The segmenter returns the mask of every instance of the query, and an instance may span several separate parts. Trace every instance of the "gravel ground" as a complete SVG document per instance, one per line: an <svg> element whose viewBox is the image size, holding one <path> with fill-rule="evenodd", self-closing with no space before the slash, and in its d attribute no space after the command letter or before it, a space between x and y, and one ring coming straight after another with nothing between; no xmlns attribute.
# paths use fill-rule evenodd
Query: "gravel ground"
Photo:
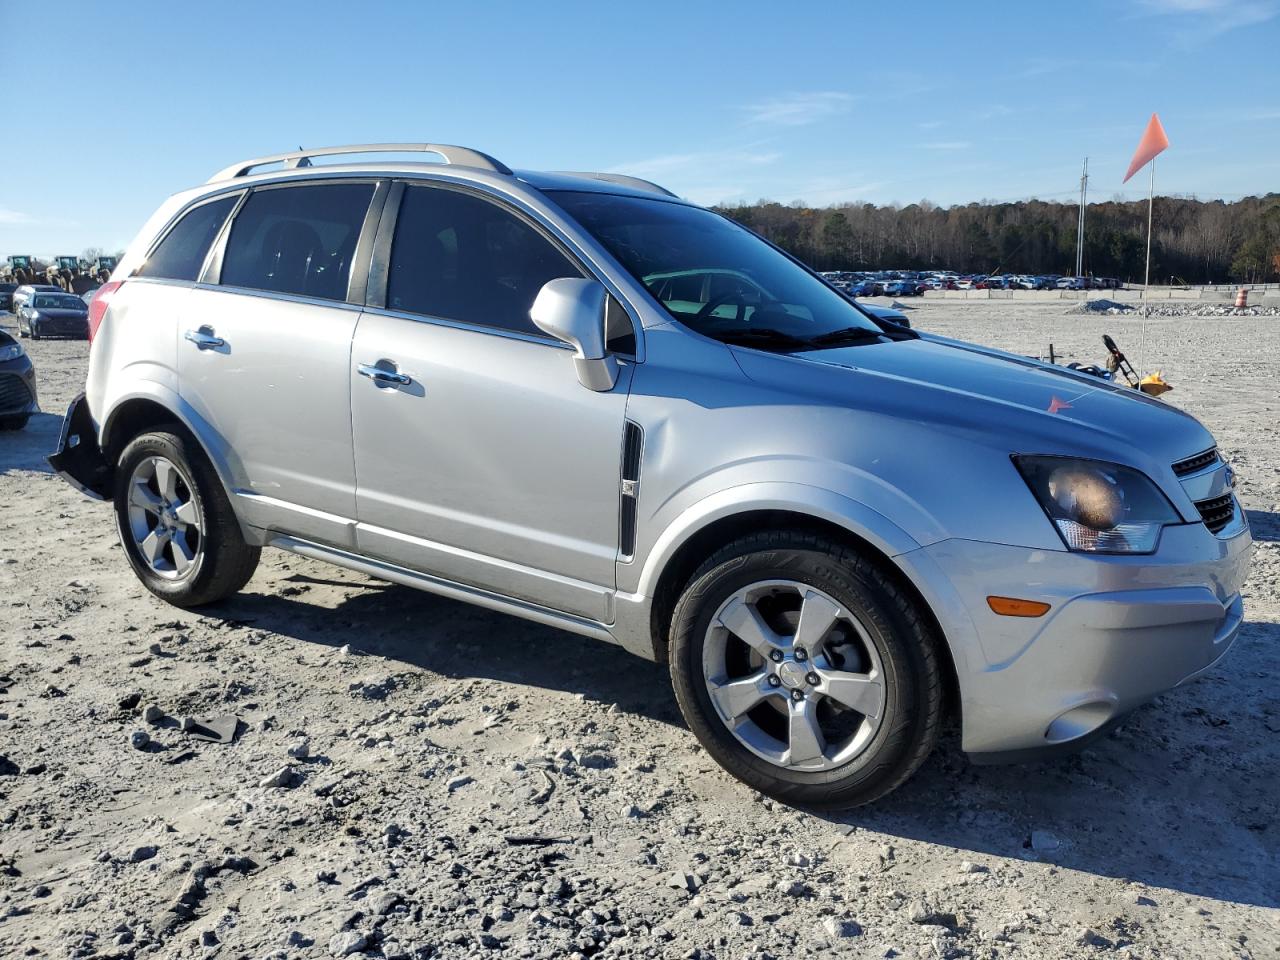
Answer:
<svg viewBox="0 0 1280 960"><path fill-rule="evenodd" d="M1068 760L1014 767L970 767L951 736L913 781L875 806L832 817L790 809L751 793L714 766L680 721L664 669L591 641L270 551L244 594L197 615L165 606L139 587L117 546L108 511L50 475L41 457L55 444L61 412L85 378L85 343L31 343L45 409L21 435L0 435L0 956L403 957L1089 957L1280 958L1280 699L1280 320L1263 317L1151 318L1104 316L1067 315L1063 304L920 302L909 311L917 326L1018 351L1101 363L1103 331L1175 385L1167 399L1203 418L1236 468L1259 546L1247 594L1246 624L1233 653L1205 678L1135 713L1115 734ZM233 744L202 742L180 731L181 717L208 720L229 713L241 720Z"/></svg>

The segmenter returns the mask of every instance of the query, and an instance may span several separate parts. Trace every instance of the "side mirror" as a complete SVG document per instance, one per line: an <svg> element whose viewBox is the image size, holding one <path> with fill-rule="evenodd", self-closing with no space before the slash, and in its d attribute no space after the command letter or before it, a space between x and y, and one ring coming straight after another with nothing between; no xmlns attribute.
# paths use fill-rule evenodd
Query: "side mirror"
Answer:
<svg viewBox="0 0 1280 960"><path fill-rule="evenodd" d="M574 363L579 381L585 388L600 392L611 390L618 379L618 362L606 349L606 319L607 291L598 281L578 278L559 278L548 281L540 290L530 310L530 318L538 329L575 348Z"/></svg>

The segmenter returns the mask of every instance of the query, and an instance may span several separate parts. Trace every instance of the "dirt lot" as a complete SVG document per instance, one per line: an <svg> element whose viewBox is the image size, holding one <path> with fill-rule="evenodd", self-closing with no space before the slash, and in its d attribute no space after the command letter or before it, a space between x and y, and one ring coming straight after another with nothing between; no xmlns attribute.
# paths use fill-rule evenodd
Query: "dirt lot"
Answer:
<svg viewBox="0 0 1280 960"><path fill-rule="evenodd" d="M197 616L167 607L143 591L126 567L107 510L50 475L42 457L55 444L61 412L85 378L85 343L32 343L45 410L19 435L0 435L0 756L0 917L0 956L368 956L939 957L1280 957L1280 321L1275 318L1154 318L1142 342L1138 318L1066 315L1067 306L991 302L921 302L911 313L917 326L1014 350L1100 361L1102 331L1161 368L1177 389L1167 398L1205 420L1236 467L1259 547L1246 599L1247 623L1232 654L1206 678L1160 699L1082 755L1036 766L970 767L951 738L910 784L877 805L840 816L816 816L761 799L719 771L681 724L664 670L593 642L271 551L243 595ZM244 721L233 745L202 743L179 732L176 717L229 714ZM151 704L167 717L151 726L141 714ZM130 745L135 730L151 736L147 750Z"/></svg>

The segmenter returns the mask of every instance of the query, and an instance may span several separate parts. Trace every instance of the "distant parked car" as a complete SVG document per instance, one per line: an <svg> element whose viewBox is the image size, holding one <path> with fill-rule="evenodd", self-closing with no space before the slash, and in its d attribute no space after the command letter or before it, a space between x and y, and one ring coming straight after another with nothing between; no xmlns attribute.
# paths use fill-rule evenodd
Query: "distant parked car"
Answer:
<svg viewBox="0 0 1280 960"><path fill-rule="evenodd" d="M62 289L58 286L46 284L24 284L15 289L11 298L11 310L16 316L24 304L35 294L41 292L50 292L63 293Z"/></svg>
<svg viewBox="0 0 1280 960"><path fill-rule="evenodd" d="M20 308L18 315L18 328L20 336L28 336L36 340L50 336L59 336L88 339L88 304L78 296L60 291L56 293L37 292L29 303Z"/></svg>
<svg viewBox="0 0 1280 960"><path fill-rule="evenodd" d="M17 284L10 282L0 282L0 310L13 311L12 301L13 295L17 288Z"/></svg>
<svg viewBox="0 0 1280 960"><path fill-rule="evenodd" d="M907 328L912 327L909 318L902 312L891 308L859 303L858 306L866 313L877 319L886 320Z"/></svg>
<svg viewBox="0 0 1280 960"><path fill-rule="evenodd" d="M31 415L38 411L38 404L34 368L22 345L6 332L0 330L0 431L20 430L25 427Z"/></svg>

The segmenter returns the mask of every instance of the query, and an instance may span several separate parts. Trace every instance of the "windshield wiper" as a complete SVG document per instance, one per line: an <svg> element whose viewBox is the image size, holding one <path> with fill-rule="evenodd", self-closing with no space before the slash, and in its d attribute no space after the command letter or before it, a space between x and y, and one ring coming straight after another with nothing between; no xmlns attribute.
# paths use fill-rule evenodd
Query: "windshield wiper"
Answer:
<svg viewBox="0 0 1280 960"><path fill-rule="evenodd" d="M815 342L774 328L738 328L734 329L714 331L707 334L726 343L740 343L746 345L773 345L807 350Z"/></svg>
<svg viewBox="0 0 1280 960"><path fill-rule="evenodd" d="M880 341L884 336L883 332L862 327L849 327L818 335L810 341L815 347L832 346L847 343Z"/></svg>

